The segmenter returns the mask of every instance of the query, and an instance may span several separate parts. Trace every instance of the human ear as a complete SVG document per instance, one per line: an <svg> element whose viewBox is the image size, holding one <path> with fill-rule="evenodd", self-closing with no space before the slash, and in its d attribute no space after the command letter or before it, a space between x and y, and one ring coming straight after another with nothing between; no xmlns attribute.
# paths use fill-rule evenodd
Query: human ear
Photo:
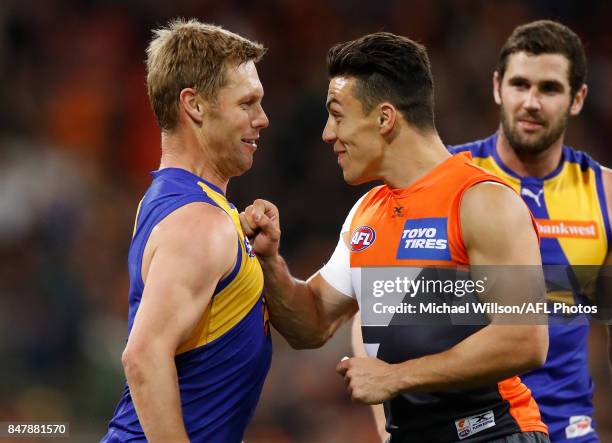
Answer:
<svg viewBox="0 0 612 443"><path fill-rule="evenodd" d="M583 84L576 93L573 99L572 103L570 107L570 115L575 116L579 114L584 104L584 102L588 93L588 86L585 84Z"/></svg>
<svg viewBox="0 0 612 443"><path fill-rule="evenodd" d="M204 104L203 100L196 90L192 88L186 88L180 91L179 100L180 108L195 122L199 124L203 123L204 111Z"/></svg>

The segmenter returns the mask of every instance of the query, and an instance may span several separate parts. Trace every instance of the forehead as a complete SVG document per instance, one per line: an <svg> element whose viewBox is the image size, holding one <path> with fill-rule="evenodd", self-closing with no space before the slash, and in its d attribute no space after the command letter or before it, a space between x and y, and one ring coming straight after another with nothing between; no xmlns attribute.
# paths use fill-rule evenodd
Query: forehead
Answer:
<svg viewBox="0 0 612 443"><path fill-rule="evenodd" d="M545 54L535 55L524 52L520 52L509 55L504 76L507 80L513 77L521 77L526 78L534 82L555 80L565 85L569 86L569 61L564 55L558 54Z"/></svg>
<svg viewBox="0 0 612 443"><path fill-rule="evenodd" d="M351 98L354 99L353 95L351 93L352 88L356 80L353 78L341 76L331 78L328 90L328 102L334 100L343 103L349 101Z"/></svg>
<svg viewBox="0 0 612 443"><path fill-rule="evenodd" d="M259 79L256 67L254 61L250 61L240 64L231 64L227 66L226 77L226 83L222 90L231 91L238 93L258 93L263 96L263 87Z"/></svg>
<svg viewBox="0 0 612 443"><path fill-rule="evenodd" d="M356 103L358 104L358 101L351 92L356 80L354 78L342 76L332 77L329 84L327 98L327 106L329 106L333 103L336 102L343 106L349 106Z"/></svg>

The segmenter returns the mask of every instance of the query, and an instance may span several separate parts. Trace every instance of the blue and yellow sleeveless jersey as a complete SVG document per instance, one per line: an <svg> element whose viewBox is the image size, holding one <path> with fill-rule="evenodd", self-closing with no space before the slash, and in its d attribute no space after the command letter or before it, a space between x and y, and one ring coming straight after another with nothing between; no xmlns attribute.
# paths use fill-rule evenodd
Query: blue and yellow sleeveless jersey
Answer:
<svg viewBox="0 0 612 443"><path fill-rule="evenodd" d="M452 153L470 151L475 163L502 178L520 194L529 207L536 220L541 237L541 252L547 284L548 301L566 303L571 305L587 303L598 269L603 263L609 249L611 234L600 165L586 154L567 146L562 147L562 161L552 173L542 178L520 176L503 164L496 150L497 134L483 140L449 148ZM594 430L592 398L593 386L588 367L588 319L581 315L566 317L551 315L549 319L549 350L545 366L520 377L533 392L553 442L599 442Z"/></svg>
<svg viewBox="0 0 612 443"><path fill-rule="evenodd" d="M169 214L184 205L195 202L208 203L226 212L233 221L238 235L236 264L230 274L218 283L210 302L190 337L177 350L175 361L177 369L183 418L191 442L222 443L239 443L252 416L270 365L272 352L267 311L263 294L263 272L241 228L236 208L227 201L222 191L214 185L185 170L174 168L167 168L152 173L153 181L139 205L128 260L130 280L128 334L131 329L144 289L141 273L143 252L152 229ZM127 384L102 442L147 442L141 428Z"/></svg>

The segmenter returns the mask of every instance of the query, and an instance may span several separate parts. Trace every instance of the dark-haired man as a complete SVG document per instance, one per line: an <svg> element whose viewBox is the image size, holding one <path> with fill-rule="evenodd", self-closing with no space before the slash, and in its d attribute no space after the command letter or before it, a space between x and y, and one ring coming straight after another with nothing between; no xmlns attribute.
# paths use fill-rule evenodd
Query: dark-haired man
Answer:
<svg viewBox="0 0 612 443"><path fill-rule="evenodd" d="M362 285L361 273L379 266L422 270L432 266L501 265L510 264L531 265L532 275L523 282L537 289L542 279L537 237L529 212L518 196L498 178L472 165L468 155L451 157L434 127L432 76L425 48L407 38L387 33L377 33L331 47L327 59L330 81L327 99L328 118L323 134L324 141L332 145L347 184L358 184L380 179L386 184L373 188L356 203L344 223L338 244L329 262L306 282L293 278L278 251L280 232L278 211L273 204L259 199L241 215L245 232L253 238L253 248L261 259L272 323L296 349L322 346L344 321L352 317L370 294ZM515 374L541 366L547 347L546 325L492 325L468 327L395 325L390 318L385 325L363 324L371 357L344 359L337 368L354 400L369 404L385 403L391 442L449 442L458 441L542 442L549 441L534 400Z"/></svg>
<svg viewBox="0 0 612 443"><path fill-rule="evenodd" d="M471 152L475 162L508 182L524 199L536 219L542 238L540 248L545 269L549 300L570 306L589 305L589 283L594 280L599 266L612 263L609 248L611 239L612 171L602 167L586 154L563 144L569 117L580 114L587 92L586 78L587 70L585 51L579 37L567 27L557 22L542 20L517 27L502 47L493 81L493 95L500 108L500 127L497 133L487 139L452 148L454 152ZM585 315L570 317L552 316L549 331L549 352L544 366L520 377L532 391L554 442L594 443L599 441L594 429L592 400L593 386L588 367L588 340L589 326ZM595 294L603 307L603 294Z"/></svg>
<svg viewBox="0 0 612 443"><path fill-rule="evenodd" d="M568 118L579 114L587 94L586 77L587 71L586 58L580 38L566 26L549 20L540 20L517 27L502 47L493 80L493 92L496 103L500 106L500 127L497 133L487 139L451 148L452 153L471 152L474 162L502 178L519 192L535 217L542 237L540 247L548 288L548 297L551 302L562 302L570 306L591 305L587 298L592 288L587 284L595 279L599 266L612 264L609 248L612 195L612 170L602 167L587 155L563 144ZM594 429L592 397L593 385L588 368L588 323L585 315L565 316L552 315L549 330L549 352L544 366L520 377L533 392L553 442L595 443L599 441ZM356 355L364 353L356 320L353 330L353 345ZM374 407L378 430L383 434L384 417L381 408ZM602 293L596 294L600 307L607 305Z"/></svg>

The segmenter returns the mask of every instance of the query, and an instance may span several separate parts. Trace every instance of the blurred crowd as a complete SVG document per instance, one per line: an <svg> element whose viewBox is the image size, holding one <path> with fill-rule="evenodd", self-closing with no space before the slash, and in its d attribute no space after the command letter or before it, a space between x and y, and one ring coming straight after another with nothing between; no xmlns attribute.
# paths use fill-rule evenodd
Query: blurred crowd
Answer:
<svg viewBox="0 0 612 443"><path fill-rule="evenodd" d="M345 186L331 149L320 140L326 116L324 105L327 86L324 55L332 44L380 30L404 34L428 46L436 85L436 123L445 143L454 144L485 137L496 129L499 115L492 98L491 79L499 48L516 25L539 18L557 18L574 29L584 40L589 62L589 95L582 115L570 121L568 143L588 152L603 164L612 165L612 153L606 148L612 136L612 4L605 1L564 1L380 0L357 5L348 0L224 0L127 1L109 0L5 0L0 3L0 337L0 421L53 420L70 421L72 441L94 442L102 436L122 389L124 379L120 359L126 337L128 275L126 261L136 206L158 164L160 135L145 92L144 51L153 30L175 16L194 17L221 25L265 44L270 49L258 67L265 90L264 107L272 123L262 134L252 171L231 181L227 196L240 209L259 196L275 202L280 207L283 232L282 251L297 276L306 277L320 267L333 250L346 213L364 189ZM349 352L348 328L343 328L330 344L318 351L292 351L277 334L271 371L255 417L246 435L248 443L355 443L375 441L375 432L368 408L351 403L334 368L339 359ZM592 369L599 387L595 399L603 441L612 441L612 398L602 330L597 330L592 339Z"/></svg>

